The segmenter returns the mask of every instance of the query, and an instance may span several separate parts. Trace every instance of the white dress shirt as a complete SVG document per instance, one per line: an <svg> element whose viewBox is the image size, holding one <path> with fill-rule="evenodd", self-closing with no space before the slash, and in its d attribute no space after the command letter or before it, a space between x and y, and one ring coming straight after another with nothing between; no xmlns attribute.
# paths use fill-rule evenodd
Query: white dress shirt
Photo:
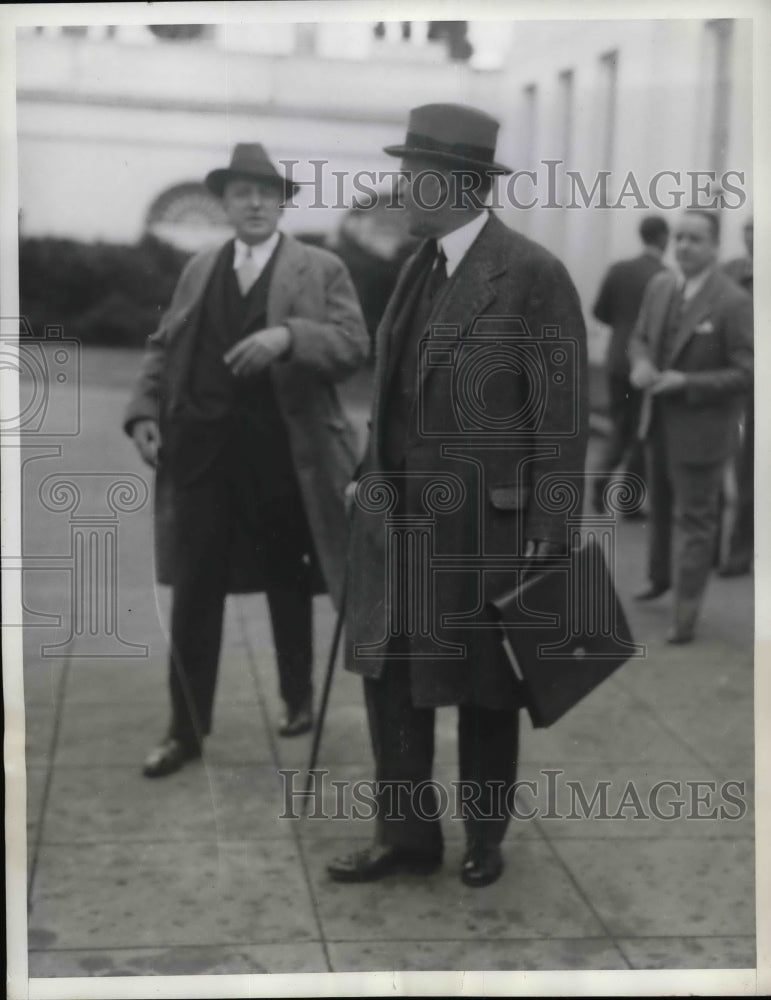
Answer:
<svg viewBox="0 0 771 1000"><path fill-rule="evenodd" d="M254 276L253 280L257 280L275 250L280 238L280 233L276 230L267 240L251 246L236 238L233 265L235 271L239 270L247 258L251 258Z"/></svg>
<svg viewBox="0 0 771 1000"><path fill-rule="evenodd" d="M704 286L715 270L714 265L691 277L680 276L679 287L682 293L684 302L690 301Z"/></svg>
<svg viewBox="0 0 771 1000"><path fill-rule="evenodd" d="M446 270L448 278L452 275L488 220L489 214L486 210L477 215L469 222L455 230L437 239L438 246L444 254L446 259Z"/></svg>

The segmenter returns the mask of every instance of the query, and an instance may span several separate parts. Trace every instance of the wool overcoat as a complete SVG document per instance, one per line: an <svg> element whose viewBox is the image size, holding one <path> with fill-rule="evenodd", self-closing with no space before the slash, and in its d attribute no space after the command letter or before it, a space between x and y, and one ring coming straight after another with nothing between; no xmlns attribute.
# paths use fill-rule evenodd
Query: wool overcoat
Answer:
<svg viewBox="0 0 771 1000"><path fill-rule="evenodd" d="M338 604L342 591L347 540L345 490L352 477L358 459L356 433L341 405L335 385L358 369L367 357L369 340L355 291L344 264L333 254L282 235L268 293L267 326L288 326L292 344L289 358L272 363L270 370L276 397L287 428L293 462L323 579L320 583ZM149 337L141 371L123 424L128 433L136 420L149 417L159 423L162 435L180 414L205 291L221 247L201 251L189 261L180 278L171 303L156 332ZM155 488L156 572L160 583L173 583L174 492L161 453ZM261 590L265 586L242 538L234 533L229 590L234 591Z"/></svg>
<svg viewBox="0 0 771 1000"><path fill-rule="evenodd" d="M420 268L420 250L404 267L376 335L375 395L369 441L359 476L352 522L349 564L350 578L346 656L346 668L367 677L380 677L387 655L387 636L408 632L413 702L428 705L454 704L474 694L475 680L499 654L500 638L485 624L489 602L513 585L510 557L522 556L527 538L567 543L567 516L580 509L588 422L585 327L578 295L563 265L546 250L491 216L434 303L420 348L418 386L403 470L395 476L386 469L383 444L393 369L404 345L399 316ZM512 691L493 669L478 700L508 699ZM417 560L421 566L418 580L410 580L404 566ZM397 510L393 498L400 490L405 499ZM566 489L574 501L563 504ZM413 546L407 557L399 546Z"/></svg>

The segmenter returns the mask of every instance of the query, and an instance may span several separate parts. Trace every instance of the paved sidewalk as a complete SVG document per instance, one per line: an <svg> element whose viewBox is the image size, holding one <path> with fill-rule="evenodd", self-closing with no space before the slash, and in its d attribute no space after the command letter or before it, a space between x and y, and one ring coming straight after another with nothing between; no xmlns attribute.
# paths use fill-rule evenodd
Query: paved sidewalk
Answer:
<svg viewBox="0 0 771 1000"><path fill-rule="evenodd" d="M752 810L740 819L539 819L513 822L505 846L506 871L499 882L483 890L468 890L457 879L463 840L460 822L446 822L446 864L439 874L423 880L402 876L367 886L337 886L324 877L326 861L372 833L367 821L279 819L285 805L279 768L303 768L311 739L282 740L274 735L280 706L264 601L256 597L230 598L215 722L204 760L163 781L141 778L140 761L166 725L165 630L168 595L152 587L150 508L118 516L118 623L122 641L147 645L147 656L82 656L99 645L87 635L44 657L40 646L66 640L72 587L68 560L26 573L26 664L30 977L433 969L498 969L748 968L755 965ZM545 784L544 770L559 771L558 813L569 813L566 781L580 781L588 795L603 781L615 813L631 780L647 808L649 790L660 781L681 782L681 799L689 799L689 781L717 782L718 793L698 807L703 815L722 804L732 814L739 810L718 792L723 781L743 781L751 803L753 768L752 667L752 580L713 581L698 642L679 648L666 647L667 598L641 609L626 601L636 639L648 645L648 657L630 663L550 730L534 731L524 724L519 777ZM149 478L116 430L125 394L118 387L85 387L84 433L63 446L61 457L42 455L24 466L26 552L68 554L75 515L36 500L51 473L100 473L78 478L82 510L103 504L104 478L127 472ZM371 778L372 764L358 679L338 673L321 756L333 779ZM626 599L644 579L645 524L620 525L618 586ZM456 779L454 712L439 712L437 778ZM318 683L334 624L329 601L316 601ZM63 615L62 627L43 627L34 612ZM664 789L662 804L677 796ZM336 806L330 789L325 808Z"/></svg>

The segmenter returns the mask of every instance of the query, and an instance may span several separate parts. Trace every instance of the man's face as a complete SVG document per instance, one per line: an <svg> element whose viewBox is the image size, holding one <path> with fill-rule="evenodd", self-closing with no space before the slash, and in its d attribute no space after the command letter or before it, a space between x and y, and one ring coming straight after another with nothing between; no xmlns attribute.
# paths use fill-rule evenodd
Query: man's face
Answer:
<svg viewBox="0 0 771 1000"><path fill-rule="evenodd" d="M470 196L468 192L473 189L463 185L473 181L469 177L464 181L460 173L454 172L452 168L427 159L409 157L402 160L400 190L409 221L409 230L412 235L423 238L440 237L458 228L470 219L470 211L481 211L482 204L478 194Z"/></svg>
<svg viewBox="0 0 771 1000"><path fill-rule="evenodd" d="M675 257L685 277L695 276L714 264L718 255L718 245L713 236L711 224L707 218L696 214L686 214L681 220L675 232Z"/></svg>
<svg viewBox="0 0 771 1000"><path fill-rule="evenodd" d="M223 192L222 201L225 213L240 239L250 245L261 243L268 239L276 230L281 213L282 191L278 184L247 178L233 178L227 181Z"/></svg>

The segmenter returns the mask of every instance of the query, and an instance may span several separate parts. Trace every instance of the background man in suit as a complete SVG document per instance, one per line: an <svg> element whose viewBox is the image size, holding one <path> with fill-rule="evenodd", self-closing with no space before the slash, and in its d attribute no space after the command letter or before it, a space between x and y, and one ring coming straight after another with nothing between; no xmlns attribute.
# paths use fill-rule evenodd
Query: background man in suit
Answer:
<svg viewBox="0 0 771 1000"><path fill-rule="evenodd" d="M668 590L674 570L674 622L666 638L672 644L691 641L712 562L717 531L720 494L724 465L735 447L739 413L752 382L753 359L751 299L717 268L719 225L716 214L696 209L684 213L675 233L675 251L681 277L666 272L655 276L649 284L630 346L632 384L645 391L640 430L649 443L652 520L649 556L649 586L637 598L651 600ZM670 556L673 524L677 534L673 561Z"/></svg>
<svg viewBox="0 0 771 1000"><path fill-rule="evenodd" d="M754 550L754 407L753 392L747 398L743 416L740 443L729 465L729 470L734 482L736 497L735 515L728 539L728 551L718 571L719 575L725 577L741 576L751 572ZM753 297L753 221L751 217L744 227L743 233L747 254L742 257L736 258L725 265L725 272Z"/></svg>
<svg viewBox="0 0 771 1000"><path fill-rule="evenodd" d="M167 737L148 757L143 772L149 777L168 775L201 753L202 739L210 730L226 593L230 590L266 590L286 714L279 732L290 737L311 728L312 594L327 589L336 602L341 594L347 536L344 491L356 463L355 433L344 416L334 385L364 363L369 342L356 296L344 265L328 252L299 243L277 231L285 194L292 190L258 143L237 145L228 168L211 171L205 183L221 200L237 235L222 246L197 254L183 271L169 309L149 343L138 383L124 422L143 459L156 468L156 532L159 579L173 586L169 675L172 713Z"/></svg>
<svg viewBox="0 0 771 1000"><path fill-rule="evenodd" d="M596 510L604 514L603 493L615 470L625 464L628 471L645 479L644 450L638 436L641 393L630 384L628 350L630 336L639 312L645 289L651 277L663 268L662 257L668 244L669 227L665 219L659 216L648 216L642 220L639 230L644 252L635 257L612 264L603 281L593 311L595 317L611 328L606 364L609 410L612 427L599 467L602 474L593 481L593 502Z"/></svg>
<svg viewBox="0 0 771 1000"><path fill-rule="evenodd" d="M426 784L418 803L410 793L432 778L435 708L458 705L460 777L476 800L464 804L467 850L461 875L467 886L483 886L498 878L503 868L500 846L510 815L499 794L515 782L520 697L487 603L512 586L512 574L495 574L495 557L527 554L535 562L565 548L566 514L542 503L538 488L553 474L583 476L587 424L585 331L577 293L562 264L541 247L507 228L482 206L495 174L511 172L494 161L498 122L482 112L462 106L438 104L412 110L405 144L385 151L404 160L406 205L413 233L424 241L405 265L377 332L375 388L371 433L356 492L351 532L347 668L364 676L365 698L376 764L379 809L375 842L367 849L329 864L330 877L341 882L370 881L401 869L427 873L439 867L443 850L437 798ZM426 514L433 515L432 557L456 560L452 571L434 574L414 553L426 553ZM405 801L391 811L388 798L401 783L408 791ZM387 543L389 523L403 526Z"/></svg>

